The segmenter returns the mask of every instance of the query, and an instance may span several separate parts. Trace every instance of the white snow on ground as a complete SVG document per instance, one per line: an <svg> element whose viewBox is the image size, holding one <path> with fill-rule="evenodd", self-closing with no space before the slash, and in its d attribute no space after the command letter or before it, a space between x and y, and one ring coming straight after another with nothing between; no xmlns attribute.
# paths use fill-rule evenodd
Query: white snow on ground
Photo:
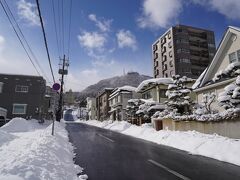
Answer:
<svg viewBox="0 0 240 180"><path fill-rule="evenodd" d="M50 122L45 124L38 124L36 120L27 120L20 118L15 118L4 126L0 128L0 179L3 180L47 180L45 179L54 180L73 180L86 179L86 176L77 177L77 174L82 172L82 168L74 164L73 160L74 156L73 147L68 138L68 134L65 128L65 124L63 123L55 122L55 136L51 135L52 126Z"/></svg>
<svg viewBox="0 0 240 180"><path fill-rule="evenodd" d="M200 155L231 163L235 164L240 166L240 155L239 151L240 147L240 139L232 139L214 134L213 135L205 134L194 131L177 131L163 130L157 131L149 124L144 124L140 126L133 125L125 121L104 121L102 122L94 120L90 120L88 121L81 121L79 122L84 123L119 132L128 135L154 142L155 143L173 147L179 149L183 150L195 155Z"/></svg>

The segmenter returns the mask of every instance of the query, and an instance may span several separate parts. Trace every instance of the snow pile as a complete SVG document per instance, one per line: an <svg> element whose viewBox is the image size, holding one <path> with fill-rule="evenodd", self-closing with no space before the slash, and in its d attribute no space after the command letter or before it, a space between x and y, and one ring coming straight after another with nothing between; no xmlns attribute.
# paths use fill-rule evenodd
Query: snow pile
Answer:
<svg viewBox="0 0 240 180"><path fill-rule="evenodd" d="M8 142L16 138L16 136L8 133L4 131L0 130L0 145L5 144L3 143Z"/></svg>
<svg viewBox="0 0 240 180"><path fill-rule="evenodd" d="M220 136L215 134L211 135L201 133L194 131L185 131L187 132L165 130L157 131L149 124L144 124L140 126L133 125L126 122L116 121L111 124L105 127L105 129L116 130L124 134L133 136L139 138L154 142L155 143L173 147L179 149L183 150L195 155L200 155L231 163L238 165L240 165L240 154L238 153L240 148L240 140L232 139ZM87 124L98 126L99 121L94 121L94 123L90 121L81 121ZM124 129L122 127L124 123Z"/></svg>
<svg viewBox="0 0 240 180"><path fill-rule="evenodd" d="M1 130L5 130L4 131L12 133L17 132L22 132L29 131L33 129L32 123L29 123L26 119L20 118L13 118L13 119L3 126L2 125Z"/></svg>
<svg viewBox="0 0 240 180"><path fill-rule="evenodd" d="M55 135L53 136L51 135L52 125L46 126L48 125L42 124L37 126L36 122L31 120L27 121L23 119L14 119L8 124L4 127L0 129L1 135L3 134L2 131L9 134L10 141L8 143L4 143L0 142L0 179L15 179L19 180L46 179L60 179L72 179L70 180L84 179L77 176L77 174L82 172L82 168L74 164L73 160L74 156L72 144L68 141L68 134L65 128L65 124L61 123L55 122ZM24 130L23 126L27 126Z"/></svg>
<svg viewBox="0 0 240 180"><path fill-rule="evenodd" d="M173 82L172 78L154 78L152 79L145 80L136 88L136 92L140 92L142 90L146 87L150 85L151 84L156 85L160 84L167 85L171 84Z"/></svg>

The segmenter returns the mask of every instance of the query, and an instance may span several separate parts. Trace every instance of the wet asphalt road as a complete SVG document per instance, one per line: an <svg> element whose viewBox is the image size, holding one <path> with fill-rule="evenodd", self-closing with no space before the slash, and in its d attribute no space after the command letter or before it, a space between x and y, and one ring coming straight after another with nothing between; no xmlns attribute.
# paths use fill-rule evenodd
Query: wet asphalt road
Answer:
<svg viewBox="0 0 240 180"><path fill-rule="evenodd" d="M166 180L179 179L190 180L188 179L197 180L240 180L240 167L208 158L200 156L191 155L186 152L169 147L153 143L132 137L108 130L103 129L79 123L72 122L67 124L66 128L69 133L70 140L76 148L75 151L76 154L75 163L86 169L83 171L89 176L89 180Z"/></svg>

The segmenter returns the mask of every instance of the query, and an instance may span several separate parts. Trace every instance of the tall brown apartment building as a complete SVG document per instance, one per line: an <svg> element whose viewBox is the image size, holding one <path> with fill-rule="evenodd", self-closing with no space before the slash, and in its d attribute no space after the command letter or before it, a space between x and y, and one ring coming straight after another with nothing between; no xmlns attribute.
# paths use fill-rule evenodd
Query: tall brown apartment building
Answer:
<svg viewBox="0 0 240 180"><path fill-rule="evenodd" d="M172 27L161 36L152 46L153 57L154 65L154 78L165 77L170 77L177 74L193 78L198 78L199 76L210 63L216 51L215 42L214 32L212 31L198 28L182 25L177 25Z"/></svg>

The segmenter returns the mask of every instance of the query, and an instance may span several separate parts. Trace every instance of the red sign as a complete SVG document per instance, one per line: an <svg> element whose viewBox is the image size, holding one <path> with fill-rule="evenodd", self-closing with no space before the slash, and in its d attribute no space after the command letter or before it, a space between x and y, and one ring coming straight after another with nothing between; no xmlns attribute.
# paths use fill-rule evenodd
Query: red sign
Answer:
<svg viewBox="0 0 240 180"><path fill-rule="evenodd" d="M52 87L53 90L58 91L60 88L61 87L59 83L54 83Z"/></svg>

